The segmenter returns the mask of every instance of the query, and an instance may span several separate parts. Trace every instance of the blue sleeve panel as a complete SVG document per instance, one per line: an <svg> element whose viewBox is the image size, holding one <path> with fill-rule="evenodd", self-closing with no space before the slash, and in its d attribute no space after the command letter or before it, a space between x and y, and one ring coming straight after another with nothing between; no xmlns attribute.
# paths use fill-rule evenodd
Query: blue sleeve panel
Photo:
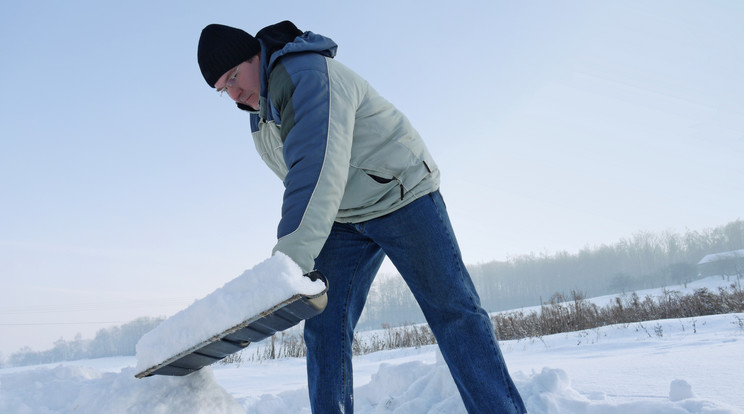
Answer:
<svg viewBox="0 0 744 414"><path fill-rule="evenodd" d="M284 183L285 188L281 219L277 231L277 237L281 238L297 230L300 226L316 187L325 161L329 134L330 110L330 86L327 66L324 57L315 53L304 53L286 56L273 67L271 74L269 91L272 110L278 113L280 120L284 159L288 170Z"/></svg>

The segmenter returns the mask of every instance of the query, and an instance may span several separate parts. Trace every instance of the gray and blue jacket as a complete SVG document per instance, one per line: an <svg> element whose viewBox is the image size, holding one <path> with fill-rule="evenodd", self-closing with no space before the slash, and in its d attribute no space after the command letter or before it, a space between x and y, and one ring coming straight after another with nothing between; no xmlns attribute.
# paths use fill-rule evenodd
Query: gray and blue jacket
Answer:
<svg viewBox="0 0 744 414"><path fill-rule="evenodd" d="M330 233L333 222L361 222L388 214L437 189L439 185L439 171L420 136L403 114L374 90L364 79L334 59L337 46L331 39L311 32L301 32L291 23L286 21L263 29L255 36L261 42L261 93L259 111L251 113L252 136L260 156L283 182L285 187L281 218L278 228L278 241L273 250L282 252L292 258L306 273L314 269L314 262Z"/></svg>

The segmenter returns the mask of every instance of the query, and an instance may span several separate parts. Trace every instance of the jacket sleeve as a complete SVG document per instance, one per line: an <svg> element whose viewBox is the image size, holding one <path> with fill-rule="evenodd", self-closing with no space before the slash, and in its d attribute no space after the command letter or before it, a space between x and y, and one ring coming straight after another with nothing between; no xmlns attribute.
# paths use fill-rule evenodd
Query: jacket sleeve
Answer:
<svg viewBox="0 0 744 414"><path fill-rule="evenodd" d="M314 260L319 254L329 234L343 197L348 175L356 109L361 101L362 92L358 85L347 85L330 71L325 57L315 54L311 54L285 59L272 70L269 91L273 107L280 115L284 158L288 171L284 181L285 188L280 222L278 228L278 241L273 250L282 252L294 260L305 273L314 269Z"/></svg>

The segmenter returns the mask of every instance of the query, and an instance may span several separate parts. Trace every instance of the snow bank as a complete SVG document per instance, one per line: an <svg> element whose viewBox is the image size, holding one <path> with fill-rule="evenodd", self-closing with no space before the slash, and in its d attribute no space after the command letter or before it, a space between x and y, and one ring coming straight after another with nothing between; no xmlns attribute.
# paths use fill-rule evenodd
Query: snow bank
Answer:
<svg viewBox="0 0 744 414"><path fill-rule="evenodd" d="M465 408L450 373L439 352L437 352L437 359L435 364L428 364L418 361L414 361L398 365L382 364L377 373L372 376L371 382L355 390L355 412L364 413L376 413L381 411L395 413L414 413L449 414L466 413Z"/></svg>
<svg viewBox="0 0 744 414"><path fill-rule="evenodd" d="M127 368L118 373L103 373L93 369L77 366L59 366L53 369L43 368L0 375L0 412L17 414L108 413L153 414L162 413L244 413L257 414L292 413L299 414L310 413L307 387L243 400L242 404L217 383L212 369L208 367L184 377L157 376L142 380L134 379L134 368ZM691 385L684 380L673 380L670 385L668 398L617 403L612 401L603 393L594 393L587 396L574 389L566 371L544 367L541 372L528 375L518 374L513 377L531 414L742 414L740 410L695 397ZM355 413L362 414L465 414L466 412L450 374L439 355L435 364L413 361L400 364L382 364L370 383L355 389Z"/></svg>
<svg viewBox="0 0 744 414"><path fill-rule="evenodd" d="M206 368L185 377L169 377L159 376L142 380L134 379L135 370L129 367L118 373L102 373L93 369L77 366L59 366L53 369L37 369L0 376L0 412L11 414L46 414L79 413L83 414L118 413L164 413L223 413L230 414L245 413L245 409L216 382L212 370Z"/></svg>
<svg viewBox="0 0 744 414"><path fill-rule="evenodd" d="M669 399L661 399L654 401L636 401L616 403L607 400L604 393L596 393L588 396L584 396L571 387L571 382L565 371L558 369L543 368L542 372L533 375L528 379L515 379L530 414L622 414L626 413L641 414L684 414L688 413L705 414L728 414L741 413L736 408L722 406L714 402L693 398L691 386L685 380L674 380L670 385Z"/></svg>
<svg viewBox="0 0 744 414"><path fill-rule="evenodd" d="M669 399L654 401L638 401L619 403L607 400L602 393L585 396L572 388L570 379L564 370L545 367L541 372L527 376L518 373L514 379L530 414L683 414L687 413L710 414L728 414L741 413L734 408L723 406L713 402L695 398L690 385L685 380L674 380L670 385ZM436 364L427 364L416 361L394 366L383 364L370 383L357 389L355 393L355 412L363 414L386 413L400 414L411 413L446 414L466 414L465 408L446 365L438 353Z"/></svg>
<svg viewBox="0 0 744 414"><path fill-rule="evenodd" d="M190 306L164 321L156 328L142 337L136 346L137 363L136 371L141 372L191 347L241 323L297 294L314 295L321 293L326 286L319 280L314 282L303 276L301 270L287 255L277 252L273 257L257 265L202 299L196 301Z"/></svg>
<svg viewBox="0 0 744 414"><path fill-rule="evenodd" d="M569 377L564 370L545 367L541 372L528 375L517 373L514 379L530 414L742 414L740 410L707 400L696 398L689 383L684 380L675 380L670 383L668 397L620 402L614 401L604 393L583 394L573 388ZM400 364L383 363L370 382L355 389L355 414L466 414L465 408L447 367L439 354L437 360L434 364L413 361ZM255 398L244 399L243 403L247 413L254 414L287 413L310 414L307 388L266 395Z"/></svg>

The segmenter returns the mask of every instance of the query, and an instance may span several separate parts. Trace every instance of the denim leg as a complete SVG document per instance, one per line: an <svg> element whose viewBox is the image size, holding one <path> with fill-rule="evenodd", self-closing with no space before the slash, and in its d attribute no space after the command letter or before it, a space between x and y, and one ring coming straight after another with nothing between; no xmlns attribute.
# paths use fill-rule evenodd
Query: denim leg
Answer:
<svg viewBox="0 0 744 414"><path fill-rule="evenodd" d="M489 413L522 414L526 412L523 402L508 372L489 317L480 304L480 300L466 269L441 196L438 191L422 197L400 210L366 223L366 234L381 246L407 283L419 304L436 338L442 353L469 413Z"/></svg>
<svg viewBox="0 0 744 414"><path fill-rule="evenodd" d="M329 283L328 304L324 312L306 321L304 333L307 350L307 363L308 381L312 412L318 414L344 413L349 414L353 413L353 390L352 357L353 333L362 311L372 282L384 258L384 253L376 244L363 234L365 224L346 224L334 223L331 233L315 263L316 269L325 275Z"/></svg>

